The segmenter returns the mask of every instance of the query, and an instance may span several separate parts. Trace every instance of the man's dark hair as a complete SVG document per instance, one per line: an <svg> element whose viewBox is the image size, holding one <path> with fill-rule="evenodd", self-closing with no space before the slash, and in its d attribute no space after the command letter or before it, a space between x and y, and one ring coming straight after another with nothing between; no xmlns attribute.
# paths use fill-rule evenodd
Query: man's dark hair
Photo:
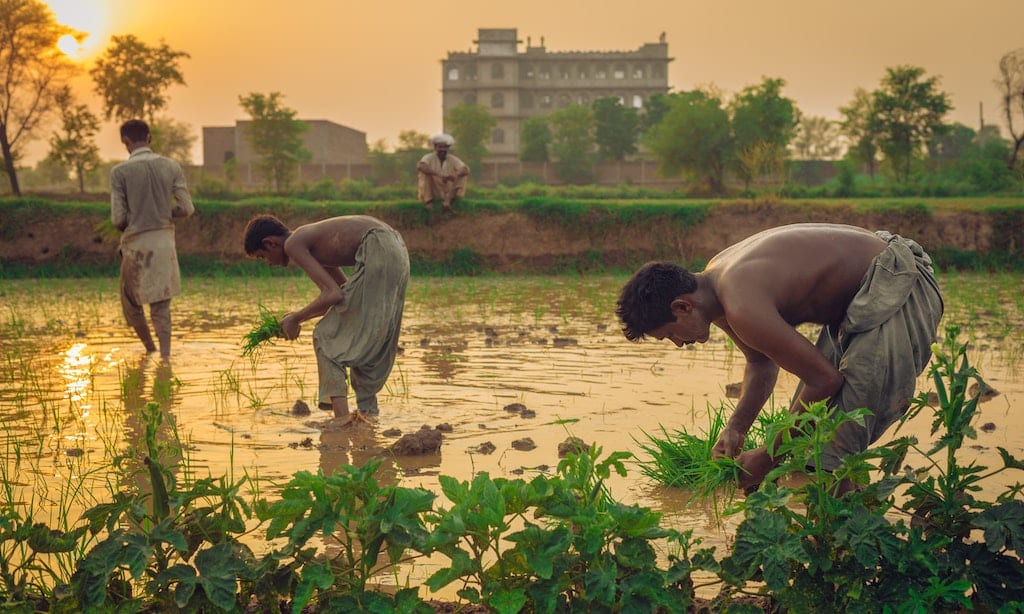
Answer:
<svg viewBox="0 0 1024 614"><path fill-rule="evenodd" d="M640 268L623 287L617 302L616 313L622 323L622 330L627 339L634 341L640 341L652 330L672 321L671 302L681 295L692 293L697 290L697 281L695 276L684 268L669 262L649 262Z"/></svg>
<svg viewBox="0 0 1024 614"><path fill-rule="evenodd" d="M251 218L246 227L244 235L244 247L246 255L252 257L258 249L263 248L262 242L264 238L272 236L287 236L290 231L279 219L272 215L268 214L260 214Z"/></svg>
<svg viewBox="0 0 1024 614"><path fill-rule="evenodd" d="M142 120L136 119L132 119L123 123L120 128L120 134L122 138L126 138L133 143L144 142L150 134L150 130L148 124Z"/></svg>

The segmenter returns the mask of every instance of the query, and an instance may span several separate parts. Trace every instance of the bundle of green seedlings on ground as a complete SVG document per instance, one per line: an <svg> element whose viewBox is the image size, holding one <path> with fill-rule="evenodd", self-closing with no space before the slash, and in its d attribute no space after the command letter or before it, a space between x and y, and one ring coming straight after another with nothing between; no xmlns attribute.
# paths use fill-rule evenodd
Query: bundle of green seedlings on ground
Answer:
<svg viewBox="0 0 1024 614"><path fill-rule="evenodd" d="M242 353L243 357L247 357L252 356L258 352L265 343L271 342L276 338L283 338L283 330L279 321L275 315L262 305L259 305L259 318L251 331L244 336L242 346Z"/></svg>
<svg viewBox="0 0 1024 614"><path fill-rule="evenodd" d="M660 437L644 432L647 442L637 442L649 456L651 460L640 462L640 468L643 474L661 484L688 489L705 498L724 484L736 484L743 470L741 465L733 458L712 458L713 449L727 422L724 407L720 406L716 408L709 405L709 422L707 430L700 434L692 434L683 429L670 434L662 427ZM760 414L744 440L743 451L755 449L766 445L770 432L774 438L772 425L783 419L787 413L784 409L770 409Z"/></svg>

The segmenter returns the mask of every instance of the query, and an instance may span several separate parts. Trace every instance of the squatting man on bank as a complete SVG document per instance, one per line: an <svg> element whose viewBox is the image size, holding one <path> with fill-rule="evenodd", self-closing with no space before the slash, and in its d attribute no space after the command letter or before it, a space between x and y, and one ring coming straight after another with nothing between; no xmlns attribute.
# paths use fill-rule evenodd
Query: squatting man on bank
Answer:
<svg viewBox="0 0 1024 614"><path fill-rule="evenodd" d="M916 380L928 364L944 303L928 256L917 242L890 233L837 224L795 224L764 230L725 249L712 258L703 271L695 274L669 262L652 262L641 267L623 287L615 309L627 338L636 342L648 337L669 340L679 347L708 341L712 324L731 338L746 359L740 397L712 452L716 457L735 457L742 467L739 486L748 491L758 486L780 461L765 447L740 453L747 433L774 389L780 367L800 379L789 411L802 412L813 403L826 399L835 412L869 408L863 426L852 421L842 423L821 461L821 469L833 471L845 456L864 451L905 413L915 392ZM805 322L822 325L815 345L795 328Z"/></svg>

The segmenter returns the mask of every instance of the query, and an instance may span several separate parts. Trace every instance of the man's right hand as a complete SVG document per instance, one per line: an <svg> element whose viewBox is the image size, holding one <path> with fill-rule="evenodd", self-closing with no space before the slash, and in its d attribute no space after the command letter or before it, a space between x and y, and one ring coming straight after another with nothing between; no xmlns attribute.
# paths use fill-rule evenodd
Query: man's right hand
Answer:
<svg viewBox="0 0 1024 614"><path fill-rule="evenodd" d="M733 428L726 427L721 433L719 438L712 450L712 457L715 459L728 457L733 459L739 455L745 440L745 436Z"/></svg>
<svg viewBox="0 0 1024 614"><path fill-rule="evenodd" d="M280 322L284 338L288 340L293 340L297 338L300 332L301 327L301 323L297 318L295 312L291 312L283 317Z"/></svg>

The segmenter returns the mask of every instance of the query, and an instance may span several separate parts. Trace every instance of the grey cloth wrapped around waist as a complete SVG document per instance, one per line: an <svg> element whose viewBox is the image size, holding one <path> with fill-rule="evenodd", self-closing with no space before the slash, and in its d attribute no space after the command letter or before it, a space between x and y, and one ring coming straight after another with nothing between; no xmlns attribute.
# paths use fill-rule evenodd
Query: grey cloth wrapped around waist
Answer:
<svg viewBox="0 0 1024 614"><path fill-rule="evenodd" d="M345 368L351 369L351 382L359 410L365 413L377 413L376 393L385 385L396 357L410 268L407 250L401 235L395 230L387 228L373 228L364 235L356 254L354 271L343 286L343 300L327 312L314 328L313 339L320 381L319 391L320 403L330 404L332 396L346 395Z"/></svg>
<svg viewBox="0 0 1024 614"><path fill-rule="evenodd" d="M927 366L944 306L930 257L915 241L884 231L877 234L888 246L873 260L838 330L823 326L815 346L845 377L844 385L831 401L837 410L844 411L866 408L872 412L863 426L850 422L840 426L835 439L823 455L822 466L829 471L835 469L843 456L864 451L882 435L885 430L904 415L915 392L917 378Z"/></svg>

